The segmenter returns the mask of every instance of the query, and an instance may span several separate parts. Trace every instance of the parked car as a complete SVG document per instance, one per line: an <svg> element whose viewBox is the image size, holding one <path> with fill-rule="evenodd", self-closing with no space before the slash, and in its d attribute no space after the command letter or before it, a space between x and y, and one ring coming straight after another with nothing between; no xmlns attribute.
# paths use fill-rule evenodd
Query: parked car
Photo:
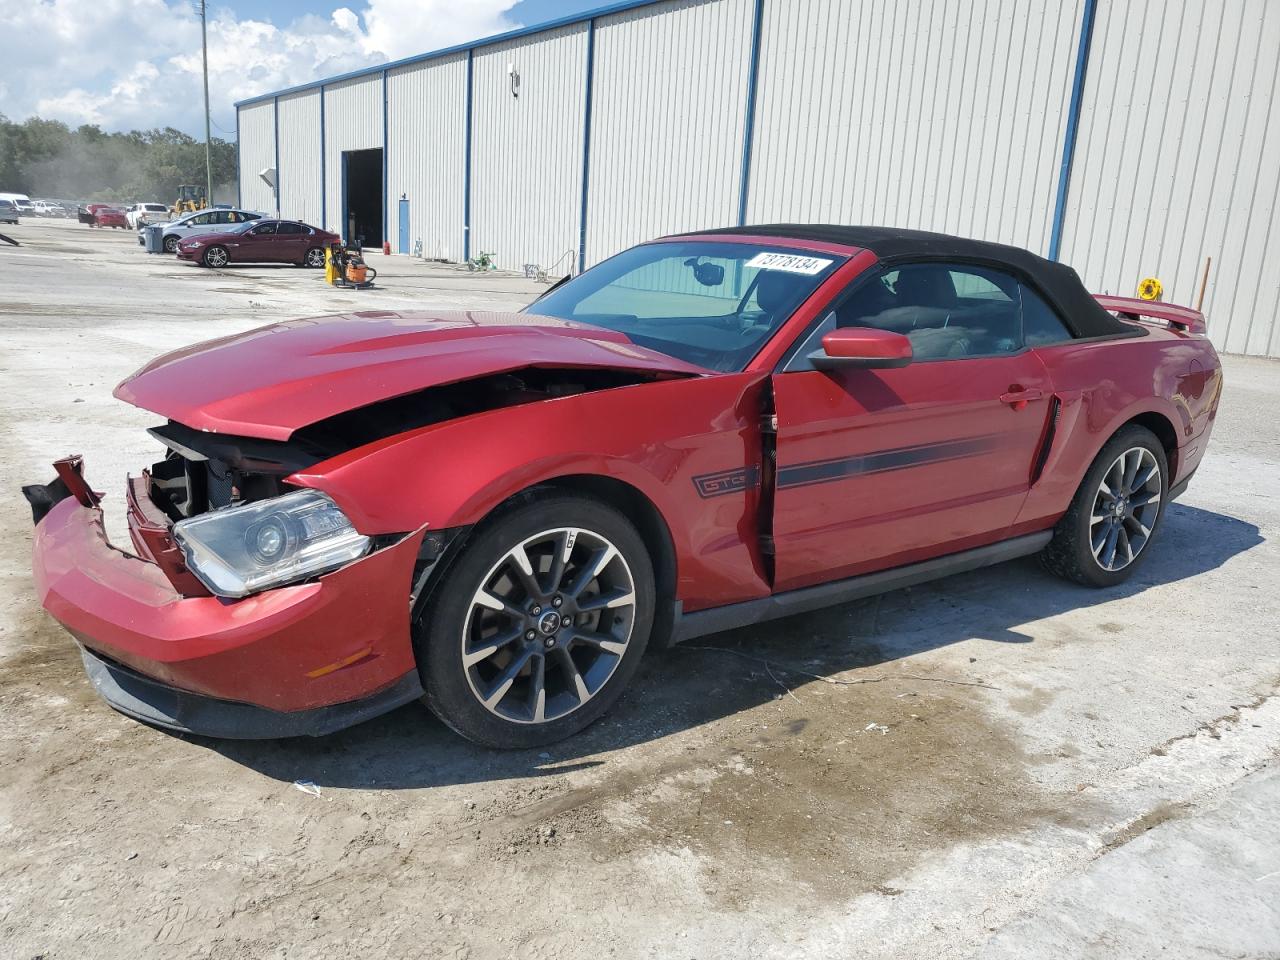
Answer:
<svg viewBox="0 0 1280 960"><path fill-rule="evenodd" d="M126 212L126 218L131 228L138 229L144 226L168 222L172 219L169 209L166 205L159 203L137 203L128 208Z"/></svg>
<svg viewBox="0 0 1280 960"><path fill-rule="evenodd" d="M55 201L45 200L35 200L33 203L33 211L36 216L48 218L60 218L66 216L66 210L60 204Z"/></svg>
<svg viewBox="0 0 1280 960"><path fill-rule="evenodd" d="M18 210L20 216L36 216L35 207L31 200L23 196L16 195L11 197Z"/></svg>
<svg viewBox="0 0 1280 960"><path fill-rule="evenodd" d="M77 208L77 215L79 222L95 227L99 225L97 216L100 211L112 209L110 204L98 202L81 204Z"/></svg>
<svg viewBox="0 0 1280 960"><path fill-rule="evenodd" d="M182 215L167 225L163 234L164 251L172 253L176 252L181 239L199 234L217 233L234 230L248 222L261 219L263 214L251 211L235 209L207 209Z"/></svg>
<svg viewBox="0 0 1280 960"><path fill-rule="evenodd" d="M77 637L96 690L118 709L154 724L229 738L321 734L421 697L451 728L481 743L512 748L545 744L580 730L610 707L635 672L644 649L820 607L1039 552L1050 571L1094 588L1122 584L1151 556L1166 505L1188 487L1208 444L1224 380L1200 313L1170 304L1089 295L1072 269L1019 249L936 234L878 228L780 225L672 236L627 250L551 290L518 314L473 311L367 312L282 322L159 357L118 386L114 396L165 418L152 432L167 452L126 489L135 558L106 544L99 501L78 457L57 462L58 481L24 489L35 513L34 578L43 605Z"/></svg>
<svg viewBox="0 0 1280 960"><path fill-rule="evenodd" d="M233 263L290 263L316 268L325 266L325 248L340 241L339 236L299 222L283 220L258 220L243 224L226 232L191 236L179 241L177 257L209 267L223 267Z"/></svg>
<svg viewBox="0 0 1280 960"><path fill-rule="evenodd" d="M16 204L12 200L4 199L0 199L0 222L17 225L20 221Z"/></svg>
<svg viewBox="0 0 1280 960"><path fill-rule="evenodd" d="M128 229L129 225L124 211L111 206L91 205L95 207L92 211L96 227L110 227L114 229Z"/></svg>

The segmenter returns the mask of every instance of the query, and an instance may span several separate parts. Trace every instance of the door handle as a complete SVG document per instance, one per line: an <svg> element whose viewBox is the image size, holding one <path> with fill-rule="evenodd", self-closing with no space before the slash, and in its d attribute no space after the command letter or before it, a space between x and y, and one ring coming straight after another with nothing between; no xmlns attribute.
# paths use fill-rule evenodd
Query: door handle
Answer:
<svg viewBox="0 0 1280 960"><path fill-rule="evenodd" d="M1029 401L1041 399L1043 395L1041 390L1035 388L1027 389L1011 389L999 397L1000 401L1010 406L1015 410L1022 410Z"/></svg>

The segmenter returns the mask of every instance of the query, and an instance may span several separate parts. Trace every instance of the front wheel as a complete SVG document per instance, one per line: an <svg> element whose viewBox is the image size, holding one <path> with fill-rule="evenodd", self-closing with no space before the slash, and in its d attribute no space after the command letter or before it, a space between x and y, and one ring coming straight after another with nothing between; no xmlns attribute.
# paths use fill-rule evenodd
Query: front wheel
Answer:
<svg viewBox="0 0 1280 960"><path fill-rule="evenodd" d="M509 509L479 527L428 600L426 613L415 626L415 643L428 706L452 729L473 741L492 747L525 748L550 744L578 732L602 715L618 698L638 667L652 627L655 599L653 567L640 534L622 514L601 502L550 492Z"/></svg>
<svg viewBox="0 0 1280 960"><path fill-rule="evenodd" d="M1165 450L1155 435L1142 426L1131 425L1118 432L1095 458L1068 510L1055 527L1054 538L1041 554L1046 567L1060 576L1088 586L1107 587L1126 581L1143 559L1163 517L1163 507L1168 488L1168 464Z"/></svg>
<svg viewBox="0 0 1280 960"><path fill-rule="evenodd" d="M202 262L206 267L217 268L225 267L229 261L229 256L227 251L224 247L218 246L211 246L203 253Z"/></svg>
<svg viewBox="0 0 1280 960"><path fill-rule="evenodd" d="M178 238L175 236L169 236L163 238L163 248L166 253L176 253L178 245Z"/></svg>

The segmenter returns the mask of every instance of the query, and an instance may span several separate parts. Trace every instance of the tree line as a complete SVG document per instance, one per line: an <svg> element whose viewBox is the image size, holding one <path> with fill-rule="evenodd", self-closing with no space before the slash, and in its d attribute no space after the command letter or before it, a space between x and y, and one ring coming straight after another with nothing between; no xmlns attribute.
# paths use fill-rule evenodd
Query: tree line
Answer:
<svg viewBox="0 0 1280 960"><path fill-rule="evenodd" d="M71 128L63 122L32 117L18 124L0 114L0 192L16 192L35 197L112 202L173 202L179 185L206 183L205 144L171 127L108 134L92 123ZM215 202L235 199L236 145L216 138L210 141Z"/></svg>

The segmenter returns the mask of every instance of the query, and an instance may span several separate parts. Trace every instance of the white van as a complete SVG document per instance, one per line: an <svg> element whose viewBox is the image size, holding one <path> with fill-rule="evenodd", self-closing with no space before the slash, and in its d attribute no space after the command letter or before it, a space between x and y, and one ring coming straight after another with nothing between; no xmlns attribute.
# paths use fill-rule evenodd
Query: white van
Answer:
<svg viewBox="0 0 1280 960"><path fill-rule="evenodd" d="M0 192L0 199L8 199L13 203L16 208L19 215L26 216L34 216L34 207L28 195L19 193L10 193Z"/></svg>

